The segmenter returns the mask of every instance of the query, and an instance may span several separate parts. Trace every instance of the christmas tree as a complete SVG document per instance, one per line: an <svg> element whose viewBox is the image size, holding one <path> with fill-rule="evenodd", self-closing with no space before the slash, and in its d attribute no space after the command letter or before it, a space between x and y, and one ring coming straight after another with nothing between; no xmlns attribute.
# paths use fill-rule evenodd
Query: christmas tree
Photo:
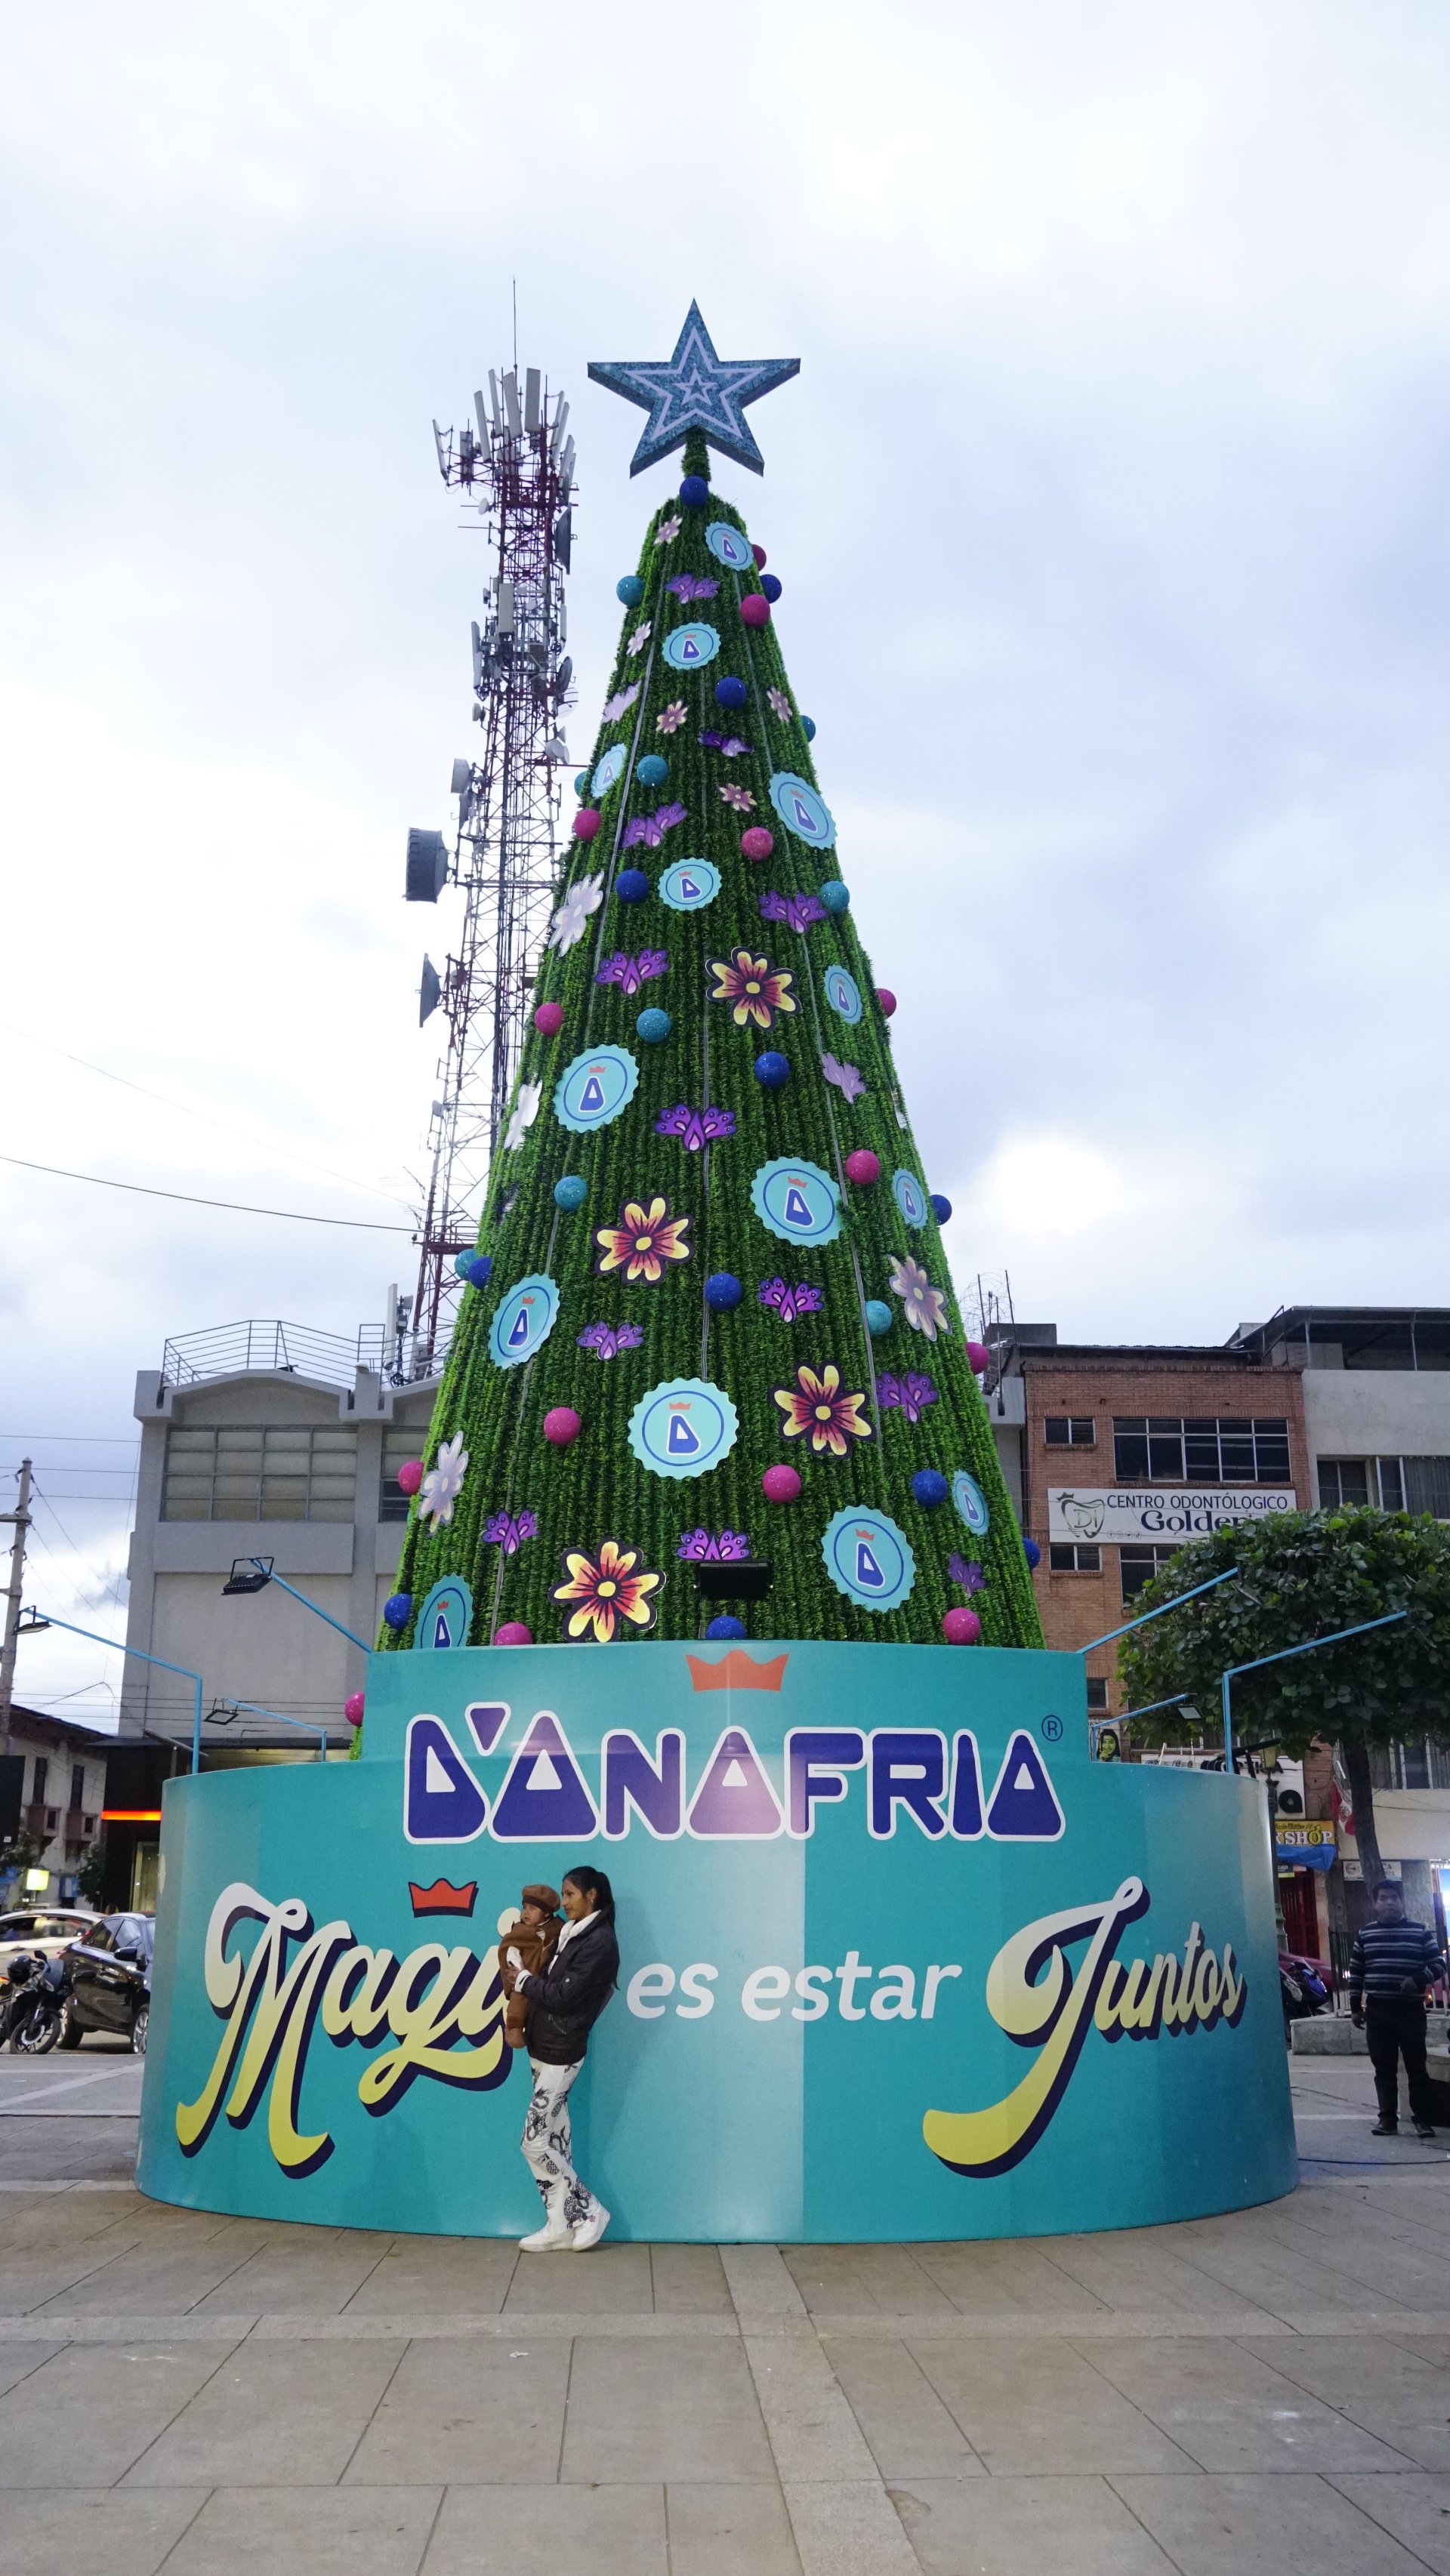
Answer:
<svg viewBox="0 0 1450 2576"><path fill-rule="evenodd" d="M415 1500L381 1645L408 1647L439 1581L452 1576L470 1643L728 1636L1041 1645L1031 1574L1005 1485L941 1239L948 1203L930 1193L892 1062L890 993L878 987L861 939L774 615L782 588L737 510L710 490L709 447L760 468L742 407L796 367L721 365L694 307L669 366L590 370L652 412L633 470L684 446L685 479L648 525L636 571L617 584L625 612L607 701L569 840L522 1062L487 1199L423 1460L402 1475Z"/></svg>

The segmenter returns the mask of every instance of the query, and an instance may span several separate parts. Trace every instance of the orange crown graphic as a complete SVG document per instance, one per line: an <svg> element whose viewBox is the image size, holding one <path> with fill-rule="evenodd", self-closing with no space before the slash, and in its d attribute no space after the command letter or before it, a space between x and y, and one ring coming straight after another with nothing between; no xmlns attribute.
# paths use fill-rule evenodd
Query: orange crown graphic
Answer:
<svg viewBox="0 0 1450 2576"><path fill-rule="evenodd" d="M409 1881L408 1889L415 1917L447 1914L469 1916L473 1914L477 1893L477 1880L457 1887L441 1876L426 1888Z"/></svg>
<svg viewBox="0 0 1450 2576"><path fill-rule="evenodd" d="M692 1687L696 1693L728 1689L780 1692L788 1656L783 1654L766 1663L756 1663L743 1649L734 1648L715 1664L689 1654L686 1659L692 1676Z"/></svg>

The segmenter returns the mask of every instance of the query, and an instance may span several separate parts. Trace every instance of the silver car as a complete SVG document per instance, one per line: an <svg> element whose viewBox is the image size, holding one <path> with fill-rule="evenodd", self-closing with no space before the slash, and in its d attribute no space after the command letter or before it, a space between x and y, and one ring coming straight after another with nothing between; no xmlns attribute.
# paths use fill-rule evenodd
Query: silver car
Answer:
<svg viewBox="0 0 1450 2576"><path fill-rule="evenodd" d="M91 1926L101 1919L93 1909L83 1908L34 1908L0 1915L0 1978L11 1960L19 1951L50 1958L60 1954L74 1942L85 1938Z"/></svg>

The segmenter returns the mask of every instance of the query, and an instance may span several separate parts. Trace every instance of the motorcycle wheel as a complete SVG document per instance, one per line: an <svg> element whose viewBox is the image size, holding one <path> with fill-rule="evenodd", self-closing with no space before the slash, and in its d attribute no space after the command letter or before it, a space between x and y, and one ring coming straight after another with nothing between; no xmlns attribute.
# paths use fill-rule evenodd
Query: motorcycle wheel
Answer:
<svg viewBox="0 0 1450 2576"><path fill-rule="evenodd" d="M138 2012L131 2032L131 2047L133 2052L142 2056L146 2055L149 2020L149 2009L143 2006Z"/></svg>
<svg viewBox="0 0 1450 2576"><path fill-rule="evenodd" d="M47 2053L55 2047L60 2036L60 2020L57 2015L37 2008L24 2017L11 2034L9 2048L12 2053L37 2055Z"/></svg>

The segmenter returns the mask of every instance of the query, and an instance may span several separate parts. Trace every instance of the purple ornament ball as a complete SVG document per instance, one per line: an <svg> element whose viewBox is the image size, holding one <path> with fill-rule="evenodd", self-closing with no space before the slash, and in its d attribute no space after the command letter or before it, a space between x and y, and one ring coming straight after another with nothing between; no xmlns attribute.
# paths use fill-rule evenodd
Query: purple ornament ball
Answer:
<svg viewBox="0 0 1450 2576"><path fill-rule="evenodd" d="M954 1645L970 1645L979 1641L981 1634L981 1622L976 1613L968 1607L956 1606L946 1611L941 1622L945 1642Z"/></svg>

